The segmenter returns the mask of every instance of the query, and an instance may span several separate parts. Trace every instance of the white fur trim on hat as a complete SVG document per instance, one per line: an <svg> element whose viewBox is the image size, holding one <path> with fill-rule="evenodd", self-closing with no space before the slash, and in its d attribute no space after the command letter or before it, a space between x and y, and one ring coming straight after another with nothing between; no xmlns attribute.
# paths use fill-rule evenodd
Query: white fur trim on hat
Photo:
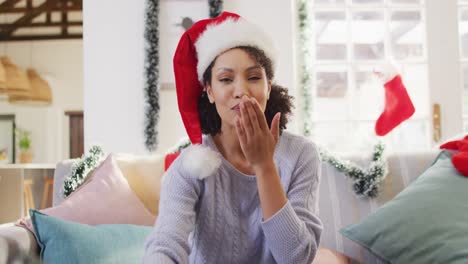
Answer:
<svg viewBox="0 0 468 264"><path fill-rule="evenodd" d="M182 167L188 172L193 175L196 175L198 179L203 179L214 174L219 168L222 162L221 155L217 152L213 150L208 147L198 144L190 146L183 151Z"/></svg>
<svg viewBox="0 0 468 264"><path fill-rule="evenodd" d="M242 18L235 19L233 18L228 18L220 23L207 26L206 30L200 35L195 44L198 59L197 72L199 81L202 82L204 72L215 58L220 54L232 48L239 46L250 46L258 48L264 51L267 57L271 59L274 71L277 61L277 53L273 42L269 35L268 35L257 26L248 22Z"/></svg>

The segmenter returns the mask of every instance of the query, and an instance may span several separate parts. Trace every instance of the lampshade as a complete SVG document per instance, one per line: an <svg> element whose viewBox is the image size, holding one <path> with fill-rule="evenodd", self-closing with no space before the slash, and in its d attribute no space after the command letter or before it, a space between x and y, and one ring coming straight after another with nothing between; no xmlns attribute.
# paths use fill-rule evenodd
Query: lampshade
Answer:
<svg viewBox="0 0 468 264"><path fill-rule="evenodd" d="M0 61L0 93L2 93L6 92L6 74L5 69L2 63Z"/></svg>
<svg viewBox="0 0 468 264"><path fill-rule="evenodd" d="M47 105L51 104L52 100L52 93L47 81L41 78L37 72L33 69L27 69L27 76L28 76L31 89L28 93L18 93L9 91L9 97L8 101L11 103L16 103L36 105Z"/></svg>
<svg viewBox="0 0 468 264"><path fill-rule="evenodd" d="M29 81L26 73L17 66L11 62L11 60L5 56L0 58L0 61L5 71L6 80L5 85L8 93L13 92L27 92L31 89Z"/></svg>

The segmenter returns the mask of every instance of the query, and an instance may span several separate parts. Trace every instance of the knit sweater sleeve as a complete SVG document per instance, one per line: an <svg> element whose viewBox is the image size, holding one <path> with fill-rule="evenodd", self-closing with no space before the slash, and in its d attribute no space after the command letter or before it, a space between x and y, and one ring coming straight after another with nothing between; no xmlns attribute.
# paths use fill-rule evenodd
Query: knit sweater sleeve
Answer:
<svg viewBox="0 0 468 264"><path fill-rule="evenodd" d="M145 242L145 251L143 259L143 263L189 263L190 248L188 239L189 235L193 230L195 225L196 213L195 208L200 196L201 187L198 181L185 172L181 165L182 155L174 162L164 176L160 197L159 208L159 214L156 222L155 227L148 237Z"/></svg>
<svg viewBox="0 0 468 264"><path fill-rule="evenodd" d="M321 164L319 155L315 145L311 142L307 142L298 158L291 180L287 193L288 200L285 206L274 215L262 223L262 228L264 232L267 245L271 252L277 263L304 263L311 264L317 251L323 226L318 216L318 189L321 170Z"/></svg>

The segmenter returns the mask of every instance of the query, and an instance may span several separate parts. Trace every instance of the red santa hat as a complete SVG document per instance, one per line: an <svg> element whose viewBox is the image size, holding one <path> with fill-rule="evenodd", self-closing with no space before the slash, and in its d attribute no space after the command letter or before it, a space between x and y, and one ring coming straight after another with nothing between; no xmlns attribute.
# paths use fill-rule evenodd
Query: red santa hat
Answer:
<svg viewBox="0 0 468 264"><path fill-rule="evenodd" d="M262 50L265 54L272 62L274 70L277 61L275 48L273 42L270 37L258 27L242 18L236 14L227 12L223 12L219 17L202 20L197 22L182 35L174 55L173 62L174 71L178 104L180 113L185 127L192 144L198 144L202 142L202 136L200 118L198 110L198 100L204 89L203 80L203 74L208 67L218 55L230 49L241 46L251 46Z"/></svg>

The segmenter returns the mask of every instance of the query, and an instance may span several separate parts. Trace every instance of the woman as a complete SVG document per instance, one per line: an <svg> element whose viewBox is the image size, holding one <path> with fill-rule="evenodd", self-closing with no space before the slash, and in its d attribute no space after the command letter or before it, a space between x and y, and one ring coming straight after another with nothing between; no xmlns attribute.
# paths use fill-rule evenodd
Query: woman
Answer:
<svg viewBox="0 0 468 264"><path fill-rule="evenodd" d="M292 107L291 98L285 89L273 84L276 53L269 38L261 31L235 14L225 12L219 18L198 21L182 36L174 57L174 67L179 108L185 126L193 145L181 153L168 170L162 188L158 219L154 230L146 241L144 263L311 263L317 251L323 225L317 216L318 210L317 192L320 174L320 160L315 145L306 139L283 131Z"/></svg>

